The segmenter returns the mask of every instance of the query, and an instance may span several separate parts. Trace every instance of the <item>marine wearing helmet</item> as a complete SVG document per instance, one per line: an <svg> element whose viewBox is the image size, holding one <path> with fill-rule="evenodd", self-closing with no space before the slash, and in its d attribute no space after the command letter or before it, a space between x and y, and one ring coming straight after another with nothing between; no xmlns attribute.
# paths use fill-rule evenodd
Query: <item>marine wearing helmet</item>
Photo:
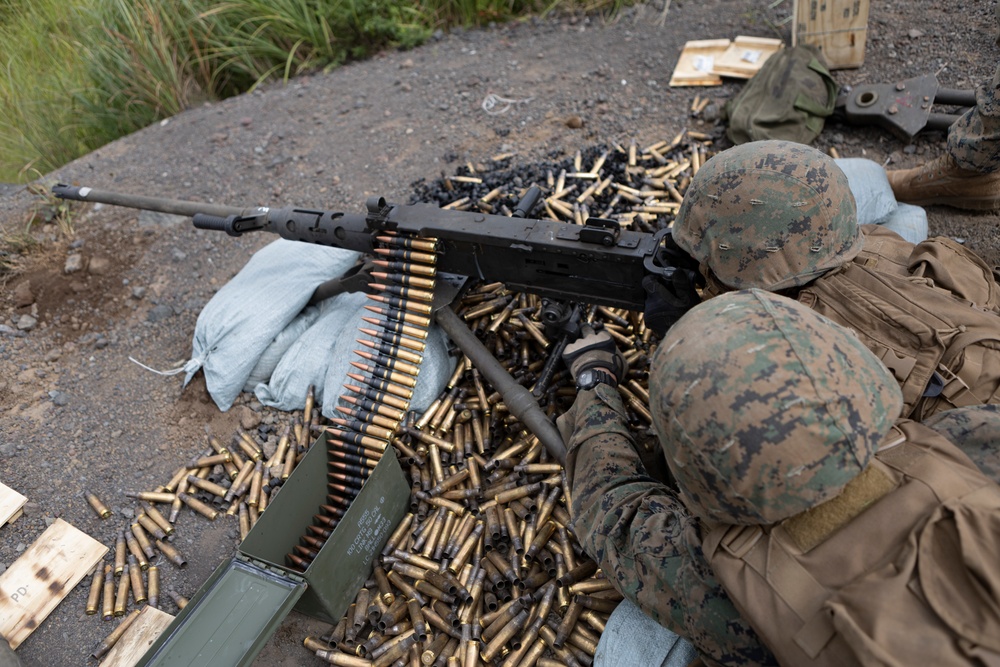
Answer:
<svg viewBox="0 0 1000 667"><path fill-rule="evenodd" d="M809 146L785 141L768 140L743 144L716 155L698 171L686 193L672 231L674 241L701 264L702 270L711 282L712 276L729 289L758 288L773 291L800 286L859 255L864 241L858 227L855 202L846 176L831 157Z"/></svg>

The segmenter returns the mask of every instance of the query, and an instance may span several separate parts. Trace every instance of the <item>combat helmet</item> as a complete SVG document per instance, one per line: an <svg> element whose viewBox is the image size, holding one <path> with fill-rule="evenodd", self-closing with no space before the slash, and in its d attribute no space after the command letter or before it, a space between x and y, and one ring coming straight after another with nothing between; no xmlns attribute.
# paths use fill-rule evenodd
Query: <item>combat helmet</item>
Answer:
<svg viewBox="0 0 1000 667"><path fill-rule="evenodd" d="M731 524L771 524L800 513L831 498L863 470L902 411L902 393L891 372L851 332L791 299L759 289L722 294L693 308L669 330L653 358L650 381L650 405L654 426L684 503L699 518Z"/></svg>
<svg viewBox="0 0 1000 667"><path fill-rule="evenodd" d="M830 156L806 145L785 141L770 140L747 143L721 152L706 162L692 180L671 232L676 243L712 273L722 284L733 289L759 288L773 291L799 286L856 257L864 243L857 224L856 205L845 174Z"/></svg>

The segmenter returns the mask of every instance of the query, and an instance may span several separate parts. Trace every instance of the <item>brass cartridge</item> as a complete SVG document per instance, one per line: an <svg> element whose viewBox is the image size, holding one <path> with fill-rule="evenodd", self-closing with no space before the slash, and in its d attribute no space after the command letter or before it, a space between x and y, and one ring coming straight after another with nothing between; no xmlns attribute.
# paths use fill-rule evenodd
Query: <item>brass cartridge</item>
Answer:
<svg viewBox="0 0 1000 667"><path fill-rule="evenodd" d="M188 599L172 590L168 590L167 593L179 610L183 610L188 603Z"/></svg>
<svg viewBox="0 0 1000 667"><path fill-rule="evenodd" d="M91 655L94 659L99 660L103 658L114 646L120 639L140 614L141 610L135 609L119 623L119 624L94 650Z"/></svg>
<svg viewBox="0 0 1000 667"><path fill-rule="evenodd" d="M131 577L129 565L127 563L117 585L113 613L114 617L120 617L125 615L127 606Z"/></svg>
<svg viewBox="0 0 1000 667"><path fill-rule="evenodd" d="M86 610L86 615L93 615L97 614L100 608L100 596L102 591L104 575L104 568L97 566L94 570L88 596Z"/></svg>
<svg viewBox="0 0 1000 667"><path fill-rule="evenodd" d="M152 505L142 501L140 501L140 506L148 517L160 527L167 536L173 535L175 530L172 524Z"/></svg>
<svg viewBox="0 0 1000 667"><path fill-rule="evenodd" d="M105 565L103 577L102 606L102 617L105 621L113 619L115 590L114 579L110 566Z"/></svg>
<svg viewBox="0 0 1000 667"><path fill-rule="evenodd" d="M160 552L169 560L180 568L184 568L187 564L187 562L175 548L166 542L160 540L156 540L155 543Z"/></svg>
<svg viewBox="0 0 1000 667"><path fill-rule="evenodd" d="M132 556L129 563L130 586L129 587L136 605L146 602L147 598L143 582L141 569L137 567L137 563Z"/></svg>
<svg viewBox="0 0 1000 667"><path fill-rule="evenodd" d="M106 519L111 516L112 512L101 500L99 500L95 494L88 492L86 494L86 499L88 503L101 519Z"/></svg>
<svg viewBox="0 0 1000 667"><path fill-rule="evenodd" d="M155 565L150 565L147 571L148 589L148 604L153 607L158 607L159 601L160 586L159 571L158 567Z"/></svg>
<svg viewBox="0 0 1000 667"><path fill-rule="evenodd" d="M188 506L203 516L213 521L217 518L218 512L203 502L192 496L186 493L177 493L178 497Z"/></svg>

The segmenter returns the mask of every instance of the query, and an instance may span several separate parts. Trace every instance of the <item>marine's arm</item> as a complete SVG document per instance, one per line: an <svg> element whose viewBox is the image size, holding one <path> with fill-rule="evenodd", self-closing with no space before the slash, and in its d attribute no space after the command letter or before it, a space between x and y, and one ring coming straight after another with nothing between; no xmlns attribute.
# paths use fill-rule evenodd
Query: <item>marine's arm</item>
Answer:
<svg viewBox="0 0 1000 667"><path fill-rule="evenodd" d="M691 517L672 491L646 474L627 428L622 401L616 389L603 384L590 391L581 392L567 417L574 433L567 443L569 450L566 465L573 501L573 528L587 553L614 579L619 590L659 623L691 641L704 656L719 664L775 664L772 655L740 615L714 577L701 552L697 521Z"/></svg>

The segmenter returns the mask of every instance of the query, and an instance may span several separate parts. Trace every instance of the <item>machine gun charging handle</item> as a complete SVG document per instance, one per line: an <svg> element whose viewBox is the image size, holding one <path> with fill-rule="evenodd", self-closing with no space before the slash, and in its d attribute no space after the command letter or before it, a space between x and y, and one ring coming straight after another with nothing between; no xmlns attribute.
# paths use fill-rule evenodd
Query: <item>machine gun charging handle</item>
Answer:
<svg viewBox="0 0 1000 667"><path fill-rule="evenodd" d="M233 236L238 236L241 234L232 232L229 224L230 218L198 213L192 217L192 221L195 228L214 231L224 231Z"/></svg>

